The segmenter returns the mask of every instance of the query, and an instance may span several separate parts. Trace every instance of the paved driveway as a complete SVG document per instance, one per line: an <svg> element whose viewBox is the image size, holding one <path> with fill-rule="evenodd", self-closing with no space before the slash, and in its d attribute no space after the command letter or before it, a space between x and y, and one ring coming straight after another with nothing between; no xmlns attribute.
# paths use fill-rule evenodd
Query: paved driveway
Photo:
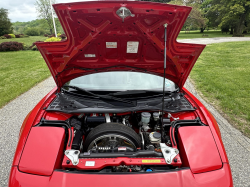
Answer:
<svg viewBox="0 0 250 187"><path fill-rule="evenodd" d="M12 160L14 154L18 139L19 130L21 126L22 122L26 116L30 111L36 105L38 101L42 99L55 85L53 78L50 77L46 80L40 83L27 92L23 94L8 104L0 110L0 154L0 187L5 187L8 183L8 177L11 166ZM206 107L212 112L216 119L219 124L222 135L223 140L229 159L233 175L234 185L237 187L250 187L250 139L244 136L237 130L232 127L212 106L208 104L198 95L194 89L193 85L188 80L184 86L193 93L197 97L201 100ZM205 38L199 39L189 39L181 40L178 42L197 43L208 44L213 43L217 43L231 41L250 41L250 38L213 38L209 39Z"/></svg>

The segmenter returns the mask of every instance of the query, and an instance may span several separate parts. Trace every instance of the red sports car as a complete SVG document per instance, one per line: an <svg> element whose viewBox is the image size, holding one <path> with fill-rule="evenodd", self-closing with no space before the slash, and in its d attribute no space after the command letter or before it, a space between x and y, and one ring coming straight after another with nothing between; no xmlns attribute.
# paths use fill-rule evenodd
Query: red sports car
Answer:
<svg viewBox="0 0 250 187"><path fill-rule="evenodd" d="M203 49L204 45L177 43L176 39L191 9L189 7L147 2L111 1L98 1L61 4L53 5L59 19L67 36L67 40L59 42L40 42L36 44L48 66L57 85L55 89L48 93L28 115L24 121L20 131L20 137L10 174L9 187L71 187L90 186L125 187L129 186L158 187L212 187L219 186L226 187L233 186L230 168L217 123L208 110L190 93L183 86L192 68Z"/></svg>

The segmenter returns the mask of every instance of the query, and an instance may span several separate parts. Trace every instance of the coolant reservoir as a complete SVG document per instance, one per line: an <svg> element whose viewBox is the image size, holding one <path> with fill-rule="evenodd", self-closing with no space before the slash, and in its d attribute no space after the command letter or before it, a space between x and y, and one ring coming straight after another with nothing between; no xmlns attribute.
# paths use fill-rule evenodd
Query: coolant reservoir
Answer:
<svg viewBox="0 0 250 187"><path fill-rule="evenodd" d="M151 114L148 112L142 112L141 115L141 122L144 124L142 125L147 125L150 121Z"/></svg>

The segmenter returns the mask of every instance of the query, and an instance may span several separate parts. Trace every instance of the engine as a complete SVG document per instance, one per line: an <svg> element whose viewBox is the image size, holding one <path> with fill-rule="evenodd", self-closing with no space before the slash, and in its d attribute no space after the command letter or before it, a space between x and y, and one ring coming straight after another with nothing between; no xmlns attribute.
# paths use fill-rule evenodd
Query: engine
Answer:
<svg viewBox="0 0 250 187"><path fill-rule="evenodd" d="M137 150L156 150L160 148L160 143L163 141L161 140L168 141L164 143L169 143L169 136L164 135L164 136L160 133L161 129L160 127L161 122L160 117L161 116L159 112L150 113L148 112L144 112L140 113L136 113L132 115L106 114L100 114L80 115L76 117L71 118L70 123L74 128L74 134L75 134L72 145L72 149L80 150L81 152L98 153L104 153L127 152L133 152Z"/></svg>
<svg viewBox="0 0 250 187"><path fill-rule="evenodd" d="M62 169L69 170L79 170L89 172L142 172L165 171L169 169L178 169L182 164L176 139L178 127L185 126L196 126L203 125L198 118L196 119L194 113L177 113L173 116L169 113L162 116L161 112L152 112L144 111L142 112L134 112L111 114L103 113L69 114L66 121L54 120L44 119L36 126L62 126L65 130L65 140L64 155L62 163ZM187 115L196 120L179 120L179 117L183 119Z"/></svg>

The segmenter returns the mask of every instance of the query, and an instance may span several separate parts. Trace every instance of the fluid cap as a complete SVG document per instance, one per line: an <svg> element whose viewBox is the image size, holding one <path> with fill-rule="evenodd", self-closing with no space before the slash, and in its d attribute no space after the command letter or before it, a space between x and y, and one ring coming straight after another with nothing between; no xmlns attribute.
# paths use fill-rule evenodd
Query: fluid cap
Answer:
<svg viewBox="0 0 250 187"><path fill-rule="evenodd" d="M146 172L152 172L152 169L147 169Z"/></svg>
<svg viewBox="0 0 250 187"><path fill-rule="evenodd" d="M154 138L159 139L161 138L161 134L158 132L154 132L153 135Z"/></svg>

